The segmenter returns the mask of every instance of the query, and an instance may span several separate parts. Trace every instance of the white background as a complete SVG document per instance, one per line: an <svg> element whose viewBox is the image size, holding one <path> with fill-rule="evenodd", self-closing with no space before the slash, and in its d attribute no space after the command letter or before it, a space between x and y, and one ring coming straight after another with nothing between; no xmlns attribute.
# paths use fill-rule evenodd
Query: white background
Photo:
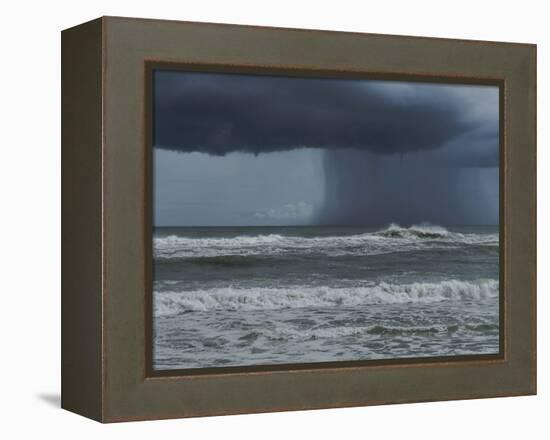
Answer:
<svg viewBox="0 0 550 440"><path fill-rule="evenodd" d="M547 356L549 323L546 296L550 281L548 273L549 231L548 192L550 188L550 171L547 152L542 148L547 138L549 118L547 77L550 49L548 12L543 1L378 1L307 2L303 1L218 1L199 0L192 2L155 0L143 1L90 0L85 2L19 1L2 3L0 93L1 130L0 183L1 328L0 397L0 436L4 438L40 437L109 439L122 437L172 439L177 435L187 439L230 438L246 439L347 438L465 439L470 438L548 438L550 406ZM396 34L538 43L539 91L539 177L538 182L539 304L539 396L283 413L102 425L59 409L60 371L60 30L103 15L114 15Z"/></svg>

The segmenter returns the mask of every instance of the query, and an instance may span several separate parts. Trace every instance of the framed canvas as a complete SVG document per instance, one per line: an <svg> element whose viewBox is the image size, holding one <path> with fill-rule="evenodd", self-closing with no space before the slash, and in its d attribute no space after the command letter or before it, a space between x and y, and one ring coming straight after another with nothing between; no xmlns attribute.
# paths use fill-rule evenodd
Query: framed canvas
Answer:
<svg viewBox="0 0 550 440"><path fill-rule="evenodd" d="M105 422L536 394L536 49L535 45L105 17L62 31L62 407Z"/></svg>

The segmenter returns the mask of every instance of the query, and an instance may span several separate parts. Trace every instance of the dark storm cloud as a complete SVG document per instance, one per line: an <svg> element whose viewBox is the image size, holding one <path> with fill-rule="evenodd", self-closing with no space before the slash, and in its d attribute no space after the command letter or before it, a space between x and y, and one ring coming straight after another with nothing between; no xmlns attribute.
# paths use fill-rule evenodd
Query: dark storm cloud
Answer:
<svg viewBox="0 0 550 440"><path fill-rule="evenodd" d="M236 151L258 154L304 147L332 149L356 149L382 154L405 154L413 152L437 149L451 144L457 146L452 153L440 158L442 164L452 166L455 160L457 166L494 166L499 163L492 147L498 140L498 128L494 131L494 118L469 118L468 103L456 94L450 93L447 86L425 84L405 85L399 82L394 90L389 82L214 74L156 71L155 76L155 112L154 141L156 147L183 152L201 152L216 156ZM480 144L488 147L485 156L478 154L482 151L471 146Z"/></svg>

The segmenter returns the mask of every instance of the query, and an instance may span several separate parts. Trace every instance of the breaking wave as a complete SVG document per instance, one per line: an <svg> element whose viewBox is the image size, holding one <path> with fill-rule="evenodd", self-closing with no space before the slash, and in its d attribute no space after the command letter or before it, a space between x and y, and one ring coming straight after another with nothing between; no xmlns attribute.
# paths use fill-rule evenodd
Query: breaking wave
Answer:
<svg viewBox="0 0 550 440"><path fill-rule="evenodd" d="M400 238L419 238L430 239L445 238L449 236L449 231L443 227L439 226L426 224L420 225L414 225L408 228L401 227L393 222L387 228L376 233L377 234L385 237ZM456 234L455 232L454 236L463 236L463 234Z"/></svg>
<svg viewBox="0 0 550 440"><path fill-rule="evenodd" d="M381 283L375 285L349 288L335 287L294 286L283 288L241 288L227 287L178 292L173 291L155 292L155 316L165 316L194 311L207 311L218 310L229 311L272 310L294 308L320 308L353 307L372 304L425 303L447 301L481 301L497 298L499 291L499 281L490 279L475 282L454 280L443 281L438 283L425 283L397 284Z"/></svg>
<svg viewBox="0 0 550 440"><path fill-rule="evenodd" d="M299 236L274 234L260 235L244 235L233 237L218 237L196 238L173 235L154 238L154 254L157 259L218 257L223 256L277 256L296 253L305 254L321 254L334 257L349 255L375 255L388 253L454 247L466 245L499 246L499 234L471 234L451 232L441 226L427 225L417 225L407 228L392 224L381 231L351 235L303 237Z"/></svg>

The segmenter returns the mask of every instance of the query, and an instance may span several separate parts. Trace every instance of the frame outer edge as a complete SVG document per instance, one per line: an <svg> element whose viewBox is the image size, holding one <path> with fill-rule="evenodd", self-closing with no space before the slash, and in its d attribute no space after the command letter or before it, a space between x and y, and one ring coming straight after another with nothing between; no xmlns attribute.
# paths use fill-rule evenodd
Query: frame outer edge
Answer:
<svg viewBox="0 0 550 440"><path fill-rule="evenodd" d="M99 421L103 420L103 397L102 386L104 370L102 359L102 268L103 260L101 251L102 185L101 163L102 137L102 19L97 19L63 31L61 37L62 55L61 69L62 75L62 125L61 129L62 185L62 255L61 294L62 298L61 407L72 412Z"/></svg>
<svg viewBox="0 0 550 440"><path fill-rule="evenodd" d="M532 215L532 228L531 235L533 242L533 267L531 292L533 317L532 315L532 375L531 392L534 396L538 394L537 390L538 384L537 376L538 372L537 357L538 354L537 349L538 340L537 335L537 290L538 286L537 277L538 270L537 239L537 170L538 157L537 155L538 135L537 131L538 123L537 118L538 77L538 48L536 44L530 45L531 59L530 58L532 72L531 79L533 86L533 114L532 118L533 122L533 147L532 145L533 168Z"/></svg>

